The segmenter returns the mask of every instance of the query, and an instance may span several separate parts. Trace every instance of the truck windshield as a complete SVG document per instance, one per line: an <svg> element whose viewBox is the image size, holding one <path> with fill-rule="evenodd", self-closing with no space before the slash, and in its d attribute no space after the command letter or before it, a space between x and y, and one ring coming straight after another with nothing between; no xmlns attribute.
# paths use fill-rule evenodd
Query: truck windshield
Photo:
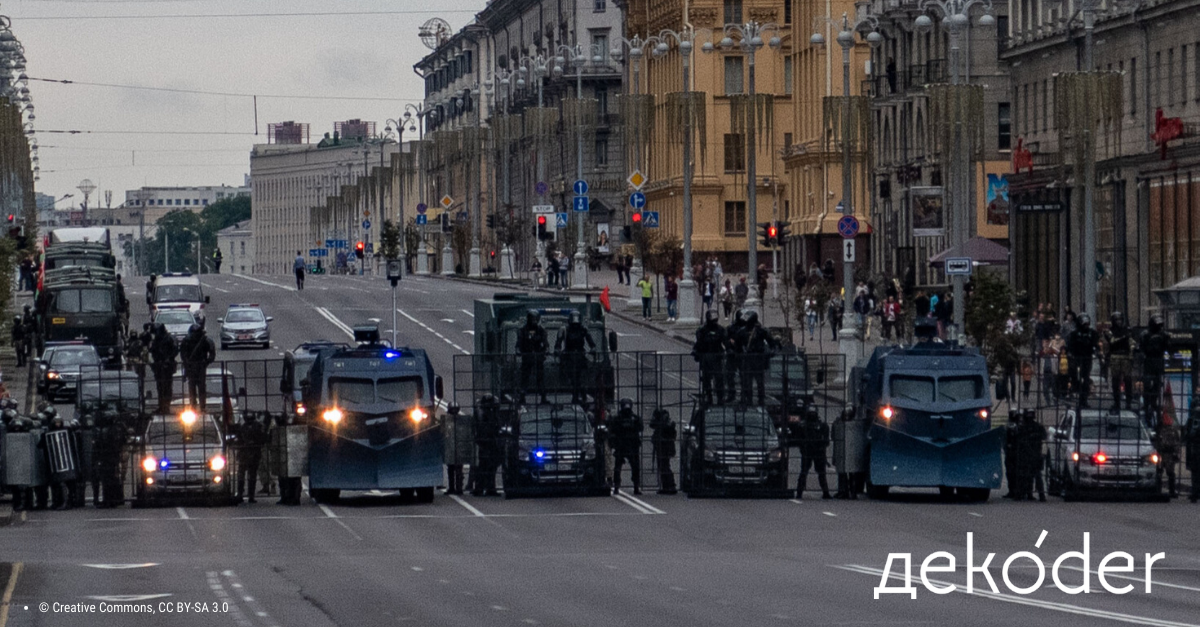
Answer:
<svg viewBox="0 0 1200 627"><path fill-rule="evenodd" d="M418 401L422 398L421 379L413 377L406 378L391 378L378 380L376 388L377 402L388 403L396 403L404 405L408 405Z"/></svg>
<svg viewBox="0 0 1200 627"><path fill-rule="evenodd" d="M79 393L81 401L112 400L122 400L137 401L141 399L138 382L134 380L115 380L109 381L85 380L80 385Z"/></svg>
<svg viewBox="0 0 1200 627"><path fill-rule="evenodd" d="M334 404L341 406L368 405L374 402L374 381L370 379L333 378L329 379L329 392Z"/></svg>
<svg viewBox="0 0 1200 627"><path fill-rule="evenodd" d="M1101 420L1093 418L1089 420L1086 416L1082 421L1080 438L1094 440L1112 440L1135 441L1146 438L1137 418L1124 418L1112 417Z"/></svg>
<svg viewBox="0 0 1200 627"><path fill-rule="evenodd" d="M960 402L984 398L984 386L981 377L942 377L938 379L938 402Z"/></svg>
<svg viewBox="0 0 1200 627"><path fill-rule="evenodd" d="M934 401L934 379L927 377L919 377L899 375L893 375L889 381L891 397L922 403L930 403Z"/></svg>
<svg viewBox="0 0 1200 627"><path fill-rule="evenodd" d="M202 300L202 294L199 286L195 285L162 285L155 288L155 302L198 302Z"/></svg>
<svg viewBox="0 0 1200 627"><path fill-rule="evenodd" d="M106 313L114 311L113 304L113 295L111 291L102 289L71 289L55 292L51 305L51 313Z"/></svg>
<svg viewBox="0 0 1200 627"><path fill-rule="evenodd" d="M180 420L172 418L164 420L156 420L148 427L146 441L151 444L158 445L206 444L219 446L221 438L215 424L209 419L205 419L190 427L185 427Z"/></svg>
<svg viewBox="0 0 1200 627"><path fill-rule="evenodd" d="M100 267L104 267L105 263L103 258L91 256L66 256L62 257L54 257L47 259L46 263L47 269L53 269L71 266Z"/></svg>

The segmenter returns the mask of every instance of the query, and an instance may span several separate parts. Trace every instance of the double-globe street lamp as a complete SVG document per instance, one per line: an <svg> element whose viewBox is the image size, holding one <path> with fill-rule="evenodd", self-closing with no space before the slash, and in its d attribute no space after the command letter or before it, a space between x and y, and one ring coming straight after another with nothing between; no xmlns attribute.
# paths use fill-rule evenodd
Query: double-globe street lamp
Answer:
<svg viewBox="0 0 1200 627"><path fill-rule="evenodd" d="M385 124L385 134L392 134L394 126L397 136L398 148L397 153L403 155L403 136L406 129L411 132L418 132L418 125L422 122L421 118L423 111L420 106L409 103L405 105L404 114L396 119L386 119ZM400 233L401 276L407 272L407 244L405 235L407 230L405 220L403 183L404 173L398 170L396 195L398 202L398 210L397 223ZM423 135L423 128L418 137L419 141ZM414 154L414 167L417 167ZM403 164L402 157L399 164Z"/></svg>
<svg viewBox="0 0 1200 627"><path fill-rule="evenodd" d="M656 50L658 41L653 38L643 39L636 34L632 39L616 37L609 55L615 60L620 61L628 51L628 57L631 62L633 93L635 100L640 96L640 74L641 62L647 49ZM643 271L643 261L635 242L632 268L627 269L630 291L628 301L628 307L641 307L641 290L631 278L635 276L641 278ZM634 159L633 168L634 172L641 172L641 163L642 149L645 141L641 135L642 129L638 126L632 143ZM638 120L624 119L623 123L628 131L632 124L637 124ZM685 251L691 248L687 233L684 238Z"/></svg>
<svg viewBox="0 0 1200 627"><path fill-rule="evenodd" d="M555 77L562 76L568 63L572 66L575 72L577 106L581 115L583 94L582 81L583 69L590 58L581 44L577 43L572 46L561 45L557 47L552 71ZM577 243L574 261L572 287L578 289L586 289L589 282L584 223L586 220L584 216L580 216L577 221ZM576 135L576 180L584 180L583 140L584 128L575 128L571 129ZM595 66L603 63L602 50L592 45L590 59Z"/></svg>
<svg viewBox="0 0 1200 627"><path fill-rule="evenodd" d="M836 40L842 50L843 72L843 109L841 122L843 159L842 178L842 212L846 215L854 215L852 180L852 160L851 151L853 127L850 68L850 52L855 45L855 33L867 29L864 40L873 48L877 48L883 41L883 36L878 31L878 20L865 12L852 21L844 12L840 20L825 16L817 17L814 24L814 31L809 41L814 47L823 48L828 44L820 31L820 26L826 25L839 29ZM862 349L858 346L858 320L852 307L844 307L842 327L839 334L843 353L851 360L857 360ZM844 254L843 283L844 299L851 302L854 294L854 263ZM860 119L858 124L867 124L866 120Z"/></svg>

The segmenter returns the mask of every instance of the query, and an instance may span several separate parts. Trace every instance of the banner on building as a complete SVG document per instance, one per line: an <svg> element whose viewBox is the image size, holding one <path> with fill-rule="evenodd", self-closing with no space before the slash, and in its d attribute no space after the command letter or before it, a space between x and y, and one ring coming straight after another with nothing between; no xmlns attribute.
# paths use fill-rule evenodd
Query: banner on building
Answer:
<svg viewBox="0 0 1200 627"><path fill-rule="evenodd" d="M609 223L596 223L597 234L596 249L599 254L610 254L610 242L609 244L610 230Z"/></svg>
<svg viewBox="0 0 1200 627"><path fill-rule="evenodd" d="M934 187L909 187L913 232L914 237L937 237L944 236L946 220L944 204L944 189L940 186Z"/></svg>
<svg viewBox="0 0 1200 627"><path fill-rule="evenodd" d="M1009 187L1006 173L987 173L986 210L986 225L1007 226L1009 222L1010 210Z"/></svg>

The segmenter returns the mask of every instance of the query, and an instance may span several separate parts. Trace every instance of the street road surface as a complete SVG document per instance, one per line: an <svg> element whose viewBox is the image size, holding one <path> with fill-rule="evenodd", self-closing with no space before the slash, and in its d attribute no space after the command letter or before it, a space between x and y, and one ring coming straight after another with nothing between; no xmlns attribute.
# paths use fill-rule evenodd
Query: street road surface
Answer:
<svg viewBox="0 0 1200 627"><path fill-rule="evenodd" d="M639 497L514 499L438 496L433 505L417 505L386 496L364 495L330 506L279 507L271 499L230 508L93 509L17 514L10 526L0 528L0 585L5 585L0 627L38 625L324 626L463 625L994 625L1200 624L1200 545L1195 536L1198 507L1185 503L1013 503L996 497L984 504L947 504L922 495L902 495L895 501L790 501L704 500L649 494ZM349 327L376 317L385 337L390 337L392 295L381 277L309 277L305 290L297 293L288 277L212 277L203 279L211 298L210 332L230 302L256 302L273 318L271 350L220 351L219 359L276 358L299 342L319 338L350 341ZM400 344L425 347L449 388L452 357L472 350L472 300L494 292L488 287L433 278L405 278L398 294ZM1104 592L1091 574L1092 594L1071 596L1055 589L1048 572L1041 590L1024 597L1008 590L1000 577L1004 560L1015 551L1034 551L1050 566L1061 553L1082 549L1083 532L1091 532L1091 569L1110 551L1128 551L1140 570L1113 584L1134 583L1135 591L1122 596ZM976 564L989 552L998 553L989 568L1002 593L934 595L920 586L916 601L903 594L872 598L889 553L912 553L914 578L925 555L945 550L958 557L958 571L932 576L939 582L964 584L966 533L975 533ZM610 319L625 348L679 352L681 345L637 326ZM99 614L99 604L115 602L194 610L168 614ZM1014 586L1029 586L1038 576L1031 562L1022 559L1009 571ZM1167 553L1154 567L1152 594L1142 590L1144 554ZM54 604L95 604L96 613L55 613ZM129 297L141 310L134 318L138 326L146 318L139 282ZM1067 569L1063 584L1077 585L1084 574ZM1042 530L1050 532L1040 549L1034 546Z"/></svg>

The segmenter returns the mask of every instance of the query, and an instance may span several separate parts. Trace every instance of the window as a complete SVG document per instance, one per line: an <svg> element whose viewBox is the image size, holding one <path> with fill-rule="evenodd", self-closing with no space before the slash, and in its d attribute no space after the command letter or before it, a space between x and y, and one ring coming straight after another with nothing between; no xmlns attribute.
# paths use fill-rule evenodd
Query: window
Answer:
<svg viewBox="0 0 1200 627"><path fill-rule="evenodd" d="M890 397L894 399L922 403L934 403L934 382L933 378L901 375L892 375L889 381L889 387Z"/></svg>
<svg viewBox="0 0 1200 627"><path fill-rule="evenodd" d="M789 133L784 133L784 147L790 147L793 143L793 133L787 132Z"/></svg>
<svg viewBox="0 0 1200 627"><path fill-rule="evenodd" d="M1000 15L996 17L998 47L999 47L1001 51L1007 48L1009 33L1009 17L1006 15Z"/></svg>
<svg viewBox="0 0 1200 627"><path fill-rule="evenodd" d="M1193 82L1196 93L1195 99L1200 102L1200 42L1193 45L1193 66L1194 78Z"/></svg>
<svg viewBox="0 0 1200 627"><path fill-rule="evenodd" d="M724 134L724 169L726 173L741 172L745 170L745 136L742 134Z"/></svg>
<svg viewBox="0 0 1200 627"><path fill-rule="evenodd" d="M596 166L604 166L608 164L608 139L598 139L595 143L595 162Z"/></svg>
<svg viewBox="0 0 1200 627"><path fill-rule="evenodd" d="M742 24L742 0L724 0L724 23Z"/></svg>
<svg viewBox="0 0 1200 627"><path fill-rule="evenodd" d="M1174 102L1173 92L1175 88L1175 50L1172 48L1167 51L1167 84L1164 86L1165 96L1162 102L1165 108Z"/></svg>
<svg viewBox="0 0 1200 627"><path fill-rule="evenodd" d="M602 13L606 11L607 5L607 0L594 0L594 12L598 13Z"/></svg>
<svg viewBox="0 0 1200 627"><path fill-rule="evenodd" d="M1129 85L1130 103L1130 111L1131 115L1136 115L1137 111L1137 104L1139 97L1139 93L1137 90L1137 58L1135 57L1130 60L1130 81Z"/></svg>
<svg viewBox="0 0 1200 627"><path fill-rule="evenodd" d="M208 199L202 199L202 204L206 206L210 203L209 202Z"/></svg>
<svg viewBox="0 0 1200 627"><path fill-rule="evenodd" d="M793 0L784 0L784 24L792 24L793 8Z"/></svg>
<svg viewBox="0 0 1200 627"><path fill-rule="evenodd" d="M597 103L597 115L602 118L607 115L609 110L608 105L608 92L607 88L597 87L595 91L595 96ZM604 124L605 123L603 119L599 119L598 124Z"/></svg>
<svg viewBox="0 0 1200 627"><path fill-rule="evenodd" d="M1162 53L1160 51L1155 53L1154 65L1153 69L1155 86L1154 98L1153 102L1156 107L1161 107L1163 102L1162 95L1163 84L1162 83L1163 76L1162 67Z"/></svg>
<svg viewBox="0 0 1200 627"><path fill-rule="evenodd" d="M724 68L725 90L725 95L739 94L743 93L744 77L744 70L743 57L739 56L727 56L724 60Z"/></svg>
<svg viewBox="0 0 1200 627"><path fill-rule="evenodd" d="M240 242L240 251L242 255L245 255L245 242L243 241L244 242ZM232 250L232 243L231 245L231 252Z"/></svg>
<svg viewBox="0 0 1200 627"><path fill-rule="evenodd" d="M230 251L229 253L231 257L235 254L234 243L230 241Z"/></svg>
<svg viewBox="0 0 1200 627"><path fill-rule="evenodd" d="M745 202L741 201L725 201L724 230L726 236L746 235L746 207Z"/></svg>
<svg viewBox="0 0 1200 627"><path fill-rule="evenodd" d="M1012 133L1011 124L1011 105L1007 102L998 103L998 150L1007 150L1011 149L1011 137Z"/></svg>
<svg viewBox="0 0 1200 627"><path fill-rule="evenodd" d="M1052 114L1050 96L1050 88L1051 86L1048 79L1043 81L1042 102L1042 130L1044 131L1048 130L1049 122Z"/></svg>
<svg viewBox="0 0 1200 627"><path fill-rule="evenodd" d="M594 32L592 35L593 51L593 55L597 54L600 56L602 64L608 63L609 57L609 40L607 32L600 33Z"/></svg>
<svg viewBox="0 0 1200 627"><path fill-rule="evenodd" d="M1188 46L1186 44L1181 47L1180 60L1180 105L1186 105L1188 94L1187 59Z"/></svg>
<svg viewBox="0 0 1200 627"><path fill-rule="evenodd" d="M789 56L785 56L783 65L784 77L784 94L790 95L793 94L793 57ZM791 6L789 2L787 6Z"/></svg>

